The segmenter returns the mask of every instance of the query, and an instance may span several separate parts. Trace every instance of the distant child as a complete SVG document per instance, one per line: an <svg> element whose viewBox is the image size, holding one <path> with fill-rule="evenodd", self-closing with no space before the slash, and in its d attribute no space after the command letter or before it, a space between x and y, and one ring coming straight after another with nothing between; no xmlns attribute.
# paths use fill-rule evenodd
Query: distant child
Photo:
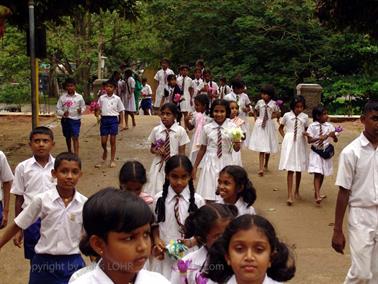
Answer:
<svg viewBox="0 0 378 284"><path fill-rule="evenodd" d="M155 74L154 79L158 82L158 86L156 91L156 95L154 103L154 107L157 111L161 106L162 105L161 101L164 96L164 91L167 87L168 83L167 79L169 74L174 74L174 72L170 69L169 68L170 63L168 59L163 59L160 61L161 69Z"/></svg>
<svg viewBox="0 0 378 284"><path fill-rule="evenodd" d="M193 95L192 83L192 79L188 76L189 72L189 66L185 65L181 65L183 66L180 66L180 71L182 75L182 76L177 79L177 85L181 88L182 98L182 99L180 103L180 109L183 115L185 120L189 113L190 112L192 111L193 107L193 103L192 99ZM187 128L187 126L185 123L185 128Z"/></svg>
<svg viewBox="0 0 378 284"><path fill-rule="evenodd" d="M41 237L35 247L35 254L31 262L31 266L29 283L33 284L42 283L49 283L54 284L67 283L74 272L82 268L85 264L80 254L79 245L82 227L82 212L83 206L87 198L79 193L75 188L82 174L81 169L81 161L76 155L67 152L59 154L56 158L54 164L54 169L51 173L53 177L57 179L57 183L56 188L43 192L35 196L29 205L16 217L14 221L6 230L0 240L0 248L4 246L18 231L23 230L29 227L39 218L41 218Z"/></svg>
<svg viewBox="0 0 378 284"><path fill-rule="evenodd" d="M19 163L15 169L15 175L11 190L11 193L16 194L15 207L15 216L17 217L32 201L35 196L51 189L55 188L55 182L51 173L54 168L54 159L51 154L51 152L55 144L52 130L46 127L41 126L32 130L29 136L29 145L34 156L20 163ZM17 233L14 240L14 244L19 247L24 243L24 255L26 259L32 260L35 253L34 248L40 237L40 228L41 224L40 220L37 220L28 227Z"/></svg>
<svg viewBox="0 0 378 284"><path fill-rule="evenodd" d="M244 120L239 117L239 108L240 110L238 103L235 101L230 101L229 103L231 111L230 117L231 121L235 124L237 128L240 128L243 133L244 137L242 137L242 141L245 141L247 134L247 124ZM242 165L241 151L235 152L237 151L232 150L232 155L234 162L235 165L243 166Z"/></svg>
<svg viewBox="0 0 378 284"><path fill-rule="evenodd" d="M151 87L147 82L147 78L143 78L142 81L143 87L141 91L142 98L140 106L140 109L141 107L145 115L152 115L152 91Z"/></svg>
<svg viewBox="0 0 378 284"><path fill-rule="evenodd" d="M194 104L195 112L188 115L186 119L186 124L189 130L194 130L194 131L189 149L189 157L192 163L194 163L201 145L200 143L200 139L203 131L203 127L207 124L213 120L207 115L209 108L209 100L207 95L199 95L194 98Z"/></svg>
<svg viewBox="0 0 378 284"><path fill-rule="evenodd" d="M203 59L198 59L197 61L196 59L195 68L200 70L201 72L201 78L205 70L205 66L204 61Z"/></svg>
<svg viewBox="0 0 378 284"><path fill-rule="evenodd" d="M194 71L194 79L192 80L193 98L194 99L199 93L200 95L200 91L203 89L204 85L202 78L201 79L202 75L201 69L197 68Z"/></svg>
<svg viewBox="0 0 378 284"><path fill-rule="evenodd" d="M132 70L129 69L125 71L125 79L124 84L125 88L125 92L123 96L121 96L122 102L125 108L125 126L127 130L128 128L128 116L130 115L132 120L132 124L134 128L136 125L135 119L134 115L137 109L136 104L137 106L137 104L134 92L136 84L136 83L132 75Z"/></svg>
<svg viewBox="0 0 378 284"><path fill-rule="evenodd" d="M259 169L258 176L264 176L264 170L267 170L270 156L271 152L273 154L278 152L278 141L276 133L276 129L272 118L278 117L280 114L280 110L273 98L275 94L274 87L271 85L267 85L262 87L261 91L260 91L262 99L258 101L255 107L255 117L257 116L253 130L249 140L248 149L259 152Z"/></svg>
<svg viewBox="0 0 378 284"><path fill-rule="evenodd" d="M14 177L5 155L1 150L0 152L0 229L6 227L8 222L9 209L10 195L11 188Z"/></svg>
<svg viewBox="0 0 378 284"><path fill-rule="evenodd" d="M339 140L336 135L334 126L328 122L328 114L326 108L322 106L317 106L312 110L313 123L310 124L307 130L306 134L308 141L311 145L311 150L309 156L309 161L308 172L314 175L315 203L319 205L326 195L321 195L320 191L325 176L330 176L333 172L333 168L332 157L334 153L333 145L328 142L328 138L331 137L335 143ZM328 153L331 155L326 156L320 156Z"/></svg>
<svg viewBox="0 0 378 284"><path fill-rule="evenodd" d="M72 140L74 152L77 155L79 155L79 138L81 123L81 114L86 110L85 102L82 96L76 92L76 85L75 80L71 78L66 78L64 85L66 92L61 95L58 100L56 108L57 115L61 117L61 123L63 134L65 138L68 152L72 152L71 140Z"/></svg>
<svg viewBox="0 0 378 284"><path fill-rule="evenodd" d="M216 203L212 203L203 206L193 213L188 216L185 222L185 237L188 239L194 237L200 247L199 249L188 254L181 259L184 261L190 261L186 275L183 275L177 267L173 267L172 270L171 283L184 283L183 278L187 280L186 284L196 284L200 283L199 280L203 275L206 265L206 260L208 255L208 251L216 240L221 236L228 225L237 215L237 209L235 206Z"/></svg>
<svg viewBox="0 0 378 284"><path fill-rule="evenodd" d="M201 146L194 164L193 176L195 179L197 170L203 158L202 169L200 175L197 188L197 191L204 199L212 201L216 200L216 194L217 182L219 173L225 166L234 164L231 152L232 147L236 151L240 151L240 141L232 141L232 140L227 131L232 128L236 128L235 124L230 121L230 111L229 102L222 100L215 100L212 104L210 113L213 120L212 122L204 126L200 142L201 142Z"/></svg>
<svg viewBox="0 0 378 284"><path fill-rule="evenodd" d="M238 80L233 80L232 85L233 91L225 96L224 99L228 101L235 101L239 106L239 117L245 121L247 129L248 129L248 120L247 120L249 112L251 111L251 103L249 98L247 94L244 93L244 91L245 87L243 82Z"/></svg>
<svg viewBox="0 0 378 284"><path fill-rule="evenodd" d="M177 85L177 82L176 75L172 74L167 76L169 77L167 78L168 82L167 86L164 91L164 96L161 101L163 106L167 102L175 104L179 111L180 115L178 118L177 122L180 123L181 121L181 113L180 104L183 99L182 92L181 88Z"/></svg>
<svg viewBox="0 0 378 284"><path fill-rule="evenodd" d="M288 246L279 240L271 223L263 217L256 215L251 215L247 214L238 217L230 222L224 233L212 246L209 253L208 264L206 270L206 276L213 281L217 283L224 283L228 284L243 283L270 284L281 283L289 280L293 278L296 270L294 259L289 250ZM221 267L221 269L211 269L214 267Z"/></svg>
<svg viewBox="0 0 378 284"><path fill-rule="evenodd" d="M217 83L212 80L212 76L210 70L204 70L203 73L203 78L204 86L201 91L201 94L205 94L209 96L209 99L211 103L216 99L217 99L219 95L218 92L219 87L218 87Z"/></svg>
<svg viewBox="0 0 378 284"><path fill-rule="evenodd" d="M153 197L142 191L144 186L147 181L146 171L144 167L140 162L136 161L126 161L122 167L119 174L119 179L120 189L128 191L133 193L141 198L150 206L153 202Z"/></svg>
<svg viewBox="0 0 378 284"><path fill-rule="evenodd" d="M195 192L192 176L193 167L190 161L186 156L181 155L177 155L168 159L165 165L165 181L162 187L163 191L159 192L154 199L154 207L157 218L158 227L154 228L153 234L154 244L153 254L156 258L151 265L152 270L161 273L170 280L171 270L176 264L175 260L168 258L165 254L166 246L171 240L175 241L183 239L184 235L184 223L189 214L194 212L200 207L205 205L203 198Z"/></svg>
<svg viewBox="0 0 378 284"><path fill-rule="evenodd" d="M160 191L164 183L165 179L164 169L166 161L172 156L177 154L184 155L185 153L185 145L189 143L190 140L184 128L179 125L176 120L179 115L179 111L175 105L171 103L166 103L161 107L160 112L161 124L153 128L147 140L152 143L151 144L150 152L154 155L149 173L149 182L146 188L146 192L154 196L158 192Z"/></svg>
<svg viewBox="0 0 378 284"><path fill-rule="evenodd" d="M221 79L220 77L219 93L219 97L220 99L224 99L226 95L232 92L231 88L227 85L227 81L225 77L222 77Z"/></svg>
<svg viewBox="0 0 378 284"><path fill-rule="evenodd" d="M378 165L377 153L378 141L378 102L371 100L365 104L361 117L361 121L364 126L363 132L353 141L343 149L340 155L338 172L336 180L336 184L339 188L336 206L334 229L332 240L332 246L336 252L343 254L346 241L343 232L343 220L347 206L349 205L348 226L349 241L351 260L351 266L349 270L344 283L378 283L378 278L377 263L378 255L377 248L378 242L377 238L378 232L377 222L378 218L378 208L377 191L378 177L377 173Z"/></svg>
<svg viewBox="0 0 378 284"><path fill-rule="evenodd" d="M252 206L256 199L256 191L251 181L248 177L247 172L240 166L233 165L231 166L227 166L220 171L218 181L217 192L222 199L221 203L228 204L232 204L236 206L238 210L238 216L245 214L256 214L255 210Z"/></svg>
<svg viewBox="0 0 378 284"><path fill-rule="evenodd" d="M301 178L301 173L307 170L308 164L308 155L306 139L305 138L307 129L309 125L309 119L307 114L303 113L303 111L306 107L304 96L299 95L294 97L290 105L291 111L284 114L279 127L279 132L283 138L279 166L279 170L287 170L287 182L288 194L287 205L292 205L294 199L300 199L299 189ZM293 195L293 184L294 172L295 174L295 191Z"/></svg>
<svg viewBox="0 0 378 284"><path fill-rule="evenodd" d="M143 284L147 283L166 284L171 283L160 274L143 269L145 263L149 258L151 251L151 225L154 219L151 210L145 202L133 194L113 188L105 188L92 195L85 204L83 210L83 227L86 233L84 238L80 243L88 243L86 254L99 255L101 259L93 270L76 279L72 284L117 283L126 283Z"/></svg>
<svg viewBox="0 0 378 284"><path fill-rule="evenodd" d="M118 133L118 116L120 116L120 121L122 126L122 130L126 129L123 116L123 113L125 109L123 104L120 98L114 94L114 90L116 86L116 82L108 80L106 86L106 90L107 94L103 95L99 98L98 102L100 106L101 113L100 128L101 141L101 145L103 149L102 159L101 163L98 164L94 167L98 168L103 167L106 162L108 154L107 149L107 144L108 138L110 135L111 157L109 166L113 168L117 165L115 164L116 142L116 136Z"/></svg>

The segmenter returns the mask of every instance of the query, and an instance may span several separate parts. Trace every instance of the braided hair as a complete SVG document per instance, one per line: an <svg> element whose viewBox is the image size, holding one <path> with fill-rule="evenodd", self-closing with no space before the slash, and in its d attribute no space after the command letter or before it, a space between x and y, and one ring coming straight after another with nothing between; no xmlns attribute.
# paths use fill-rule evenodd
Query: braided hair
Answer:
<svg viewBox="0 0 378 284"><path fill-rule="evenodd" d="M169 185L170 185L168 177L169 173L176 168L181 167L183 168L191 175L193 168L192 164L188 157L184 155L174 155L167 160L165 167L165 173L166 177L163 186L163 190L162 195L157 201L155 211L157 215L157 223L165 221L166 212L165 211L165 201L167 197ZM188 213L194 213L198 208L195 202L195 190L192 177L188 182L190 193Z"/></svg>

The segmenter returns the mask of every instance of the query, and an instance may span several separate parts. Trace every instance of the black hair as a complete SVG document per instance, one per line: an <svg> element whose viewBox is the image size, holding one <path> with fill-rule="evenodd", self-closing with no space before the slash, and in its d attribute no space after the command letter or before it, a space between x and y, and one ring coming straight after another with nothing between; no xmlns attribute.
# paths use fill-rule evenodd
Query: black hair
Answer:
<svg viewBox="0 0 378 284"><path fill-rule="evenodd" d="M81 168L81 160L76 154L69 152L63 152L59 154L55 157L54 166L54 170L57 170L60 165L64 160L67 161L74 161L78 163L80 170Z"/></svg>
<svg viewBox="0 0 378 284"><path fill-rule="evenodd" d="M275 281L284 282L293 278L296 270L294 258L286 244L282 242L278 239L274 228L270 222L262 216L256 215L245 214L231 221L223 234L213 245L209 250L208 264L205 271L206 277L218 283L226 282L234 273L231 266L228 265L225 259L225 255L228 254L229 245L232 237L238 232L242 230L248 230L256 226L258 230L262 232L267 237L271 250L271 265L267 270L267 275ZM218 267L221 269L210 269L214 267Z"/></svg>
<svg viewBox="0 0 378 284"><path fill-rule="evenodd" d="M230 118L231 111L230 107L229 102L223 99L217 99L212 102L210 112L210 117L213 118L213 113L214 109L217 105L221 105L225 107L226 111L226 118Z"/></svg>
<svg viewBox="0 0 378 284"><path fill-rule="evenodd" d="M184 64L180 66L179 69L180 71L184 69L188 69L189 70L190 69L188 65Z"/></svg>
<svg viewBox="0 0 378 284"><path fill-rule="evenodd" d="M325 107L321 105L317 105L319 106L314 107L312 111L312 117L314 122L317 121L319 122L321 115L326 111L327 111Z"/></svg>
<svg viewBox="0 0 378 284"><path fill-rule="evenodd" d="M114 88L117 87L118 84L117 83L114 79L110 78L112 79L110 79L106 81L106 85L112 85Z"/></svg>
<svg viewBox="0 0 378 284"><path fill-rule="evenodd" d="M53 131L49 128L44 126L40 126L35 128L30 132L29 139L29 141L32 141L34 135L41 134L48 135L53 142L54 140L54 136Z"/></svg>
<svg viewBox="0 0 378 284"><path fill-rule="evenodd" d="M207 74L211 76L211 71L209 69L205 69L203 72L203 76L205 76L205 74Z"/></svg>
<svg viewBox="0 0 378 284"><path fill-rule="evenodd" d="M373 111L378 111L378 100L369 100L365 105L363 109L363 113L361 114L366 115L370 112Z"/></svg>
<svg viewBox="0 0 378 284"><path fill-rule="evenodd" d="M301 95L295 95L291 101L290 106L290 108L293 112L294 110L294 109L297 103L302 103L304 110L306 107L306 103L305 98Z"/></svg>
<svg viewBox="0 0 378 284"><path fill-rule="evenodd" d="M149 80L145 77L142 78L142 83L144 83L148 81Z"/></svg>
<svg viewBox="0 0 378 284"><path fill-rule="evenodd" d="M221 170L219 174L226 173L230 175L234 180L237 187L238 192L237 196L238 200L241 196L243 199L243 201L247 203L247 207L250 207L256 200L256 190L248 176L248 175L244 168L241 167L236 165L231 165L225 167Z"/></svg>
<svg viewBox="0 0 378 284"><path fill-rule="evenodd" d="M210 203L203 206L193 213L190 214L185 221L185 238L190 238L194 236L200 245L205 245L207 241L207 236L212 227L218 219L229 219L231 220L237 217L238 213L238 209L235 205L215 203Z"/></svg>
<svg viewBox="0 0 378 284"><path fill-rule="evenodd" d="M193 74L197 72L198 71L202 73L202 70L199 68L197 66L194 70Z"/></svg>
<svg viewBox="0 0 378 284"><path fill-rule="evenodd" d="M63 84L63 85L65 89L67 85L70 84L76 85L76 83L75 79L69 77L67 78L66 78Z"/></svg>
<svg viewBox="0 0 378 284"><path fill-rule="evenodd" d="M224 82L227 83L227 81L225 77L221 77L219 80Z"/></svg>
<svg viewBox="0 0 378 284"><path fill-rule="evenodd" d="M107 187L93 194L85 203L83 209L83 227L86 234L81 242L85 243L93 235L95 235L107 242L107 237L110 232L124 232L128 233L144 225L153 223L154 219L153 214L148 205L139 197L127 191L122 191L112 187ZM87 248L86 254L91 255L96 255L93 248Z"/></svg>
<svg viewBox="0 0 378 284"><path fill-rule="evenodd" d="M170 65L170 60L166 58L162 58L160 61L160 64L164 63L168 63L166 64Z"/></svg>
<svg viewBox="0 0 378 284"><path fill-rule="evenodd" d="M165 109L169 109L173 114L176 119L178 119L179 116L180 118L180 113L177 107L174 103L166 103L160 107L160 112L161 112Z"/></svg>
<svg viewBox="0 0 378 284"><path fill-rule="evenodd" d="M127 69L127 71L126 69L124 73L125 77L126 78L127 78L131 77L133 73L131 69Z"/></svg>
<svg viewBox="0 0 378 284"><path fill-rule="evenodd" d="M203 59L200 59L196 60L195 66L196 65L200 65L204 68L205 67L204 62L204 60Z"/></svg>
<svg viewBox="0 0 378 284"><path fill-rule="evenodd" d="M169 74L167 77L167 82L171 81L172 80L176 80L176 75L174 74Z"/></svg>
<svg viewBox="0 0 378 284"><path fill-rule="evenodd" d="M260 90L261 95L262 94L266 94L269 95L270 98L273 99L275 95L275 90L273 85L269 84L262 86Z"/></svg>
<svg viewBox="0 0 378 284"><path fill-rule="evenodd" d="M195 95L194 101L196 101L202 105L205 106L205 113L208 114L209 110L210 101L208 96L204 94L200 94L196 96Z"/></svg>
<svg viewBox="0 0 378 284"><path fill-rule="evenodd" d="M231 84L232 88L235 89L244 89L245 86L243 82L239 80L233 80Z"/></svg>
<svg viewBox="0 0 378 284"><path fill-rule="evenodd" d="M111 76L110 79L115 80L117 80L115 78L116 76L120 76L120 72L118 71L114 71Z"/></svg>
<svg viewBox="0 0 378 284"><path fill-rule="evenodd" d="M137 181L141 183L141 184L145 184L147 181L146 171L143 165L143 164L138 161L126 161L121 168L119 174L119 179L120 187L130 181Z"/></svg>
<svg viewBox="0 0 378 284"><path fill-rule="evenodd" d="M165 165L165 177L166 175L165 181L163 185L163 189L162 196L157 200L155 212L157 216L157 222L164 222L166 214L165 209L165 201L168 194L169 182L167 177L171 171L179 167L183 168L191 175L193 168L192 164L190 160L187 156L183 155L174 155L168 159ZM188 184L189 185L190 195L188 213L195 212L198 208L195 202L195 190L193 182L193 178L191 177Z"/></svg>

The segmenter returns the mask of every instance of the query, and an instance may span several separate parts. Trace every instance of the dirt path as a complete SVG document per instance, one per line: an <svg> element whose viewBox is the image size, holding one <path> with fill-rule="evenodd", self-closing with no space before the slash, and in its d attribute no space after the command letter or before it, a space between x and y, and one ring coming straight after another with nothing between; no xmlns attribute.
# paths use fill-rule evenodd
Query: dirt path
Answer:
<svg viewBox="0 0 378 284"><path fill-rule="evenodd" d="M334 209L337 189L334 185L335 175L325 179L324 189L328 197L322 204L321 208L315 206L313 200L312 176L304 174L302 180L301 188L303 200L295 203L292 207L286 206L286 173L277 171L279 155L275 155L271 158L270 171L262 178L257 176L258 154L247 150L242 150L243 162L257 190L257 200L254 206L259 213L273 222L281 238L293 247L297 262L297 275L290 283L326 284L342 282L349 266L350 259L348 250L344 256L336 254L330 247ZM84 174L78 185L78 189L87 196L106 186L117 186L117 180L118 172L123 162L130 159L136 159L142 162L148 170L152 158L146 138L152 129L159 121L157 117L137 116L137 127L122 133L118 136L117 147L117 168L94 169L94 165L100 158L100 145L96 120L92 115L86 115L83 120L80 143ZM28 136L31 125L30 118L10 118L0 117L0 149L5 152L13 169L21 161L29 157ZM23 251L15 247L9 242L0 252L0 264L1 278L0 283L12 284L27 283L29 264L23 258ZM337 153L361 131L362 127L359 122L342 124L345 129L336 148ZM56 145L53 151L54 155L66 150L59 123L53 118L42 119L42 124L47 124L53 127L56 138ZM14 200L12 196L11 211L14 207ZM337 170L337 157L333 168ZM13 211L11 216L13 220Z"/></svg>

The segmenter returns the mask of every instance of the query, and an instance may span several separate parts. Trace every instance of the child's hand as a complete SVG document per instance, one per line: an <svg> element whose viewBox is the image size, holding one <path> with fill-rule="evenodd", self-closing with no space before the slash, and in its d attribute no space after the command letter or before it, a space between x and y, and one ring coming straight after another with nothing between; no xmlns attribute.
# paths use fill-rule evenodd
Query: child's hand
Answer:
<svg viewBox="0 0 378 284"><path fill-rule="evenodd" d="M241 109L243 110L242 111L246 113L249 113L250 109L249 107L245 107Z"/></svg>
<svg viewBox="0 0 378 284"><path fill-rule="evenodd" d="M154 245L152 251L153 256L159 259L159 260L163 260L165 255L165 250L166 250L164 241L157 237L156 239L155 237Z"/></svg>
<svg viewBox="0 0 378 284"><path fill-rule="evenodd" d="M81 114L81 108L78 108L77 111L78 114Z"/></svg>
<svg viewBox="0 0 378 284"><path fill-rule="evenodd" d="M337 252L341 254L344 254L343 249L344 251L346 240L345 242L345 237L342 231L340 230L334 230L333 236L332 239L332 248Z"/></svg>
<svg viewBox="0 0 378 284"><path fill-rule="evenodd" d="M63 117L68 117L69 113L68 109L67 111L64 112Z"/></svg>
<svg viewBox="0 0 378 284"><path fill-rule="evenodd" d="M23 241L23 231L21 230L19 230L16 234L14 238L13 237L13 241L14 245L20 248L21 248Z"/></svg>

